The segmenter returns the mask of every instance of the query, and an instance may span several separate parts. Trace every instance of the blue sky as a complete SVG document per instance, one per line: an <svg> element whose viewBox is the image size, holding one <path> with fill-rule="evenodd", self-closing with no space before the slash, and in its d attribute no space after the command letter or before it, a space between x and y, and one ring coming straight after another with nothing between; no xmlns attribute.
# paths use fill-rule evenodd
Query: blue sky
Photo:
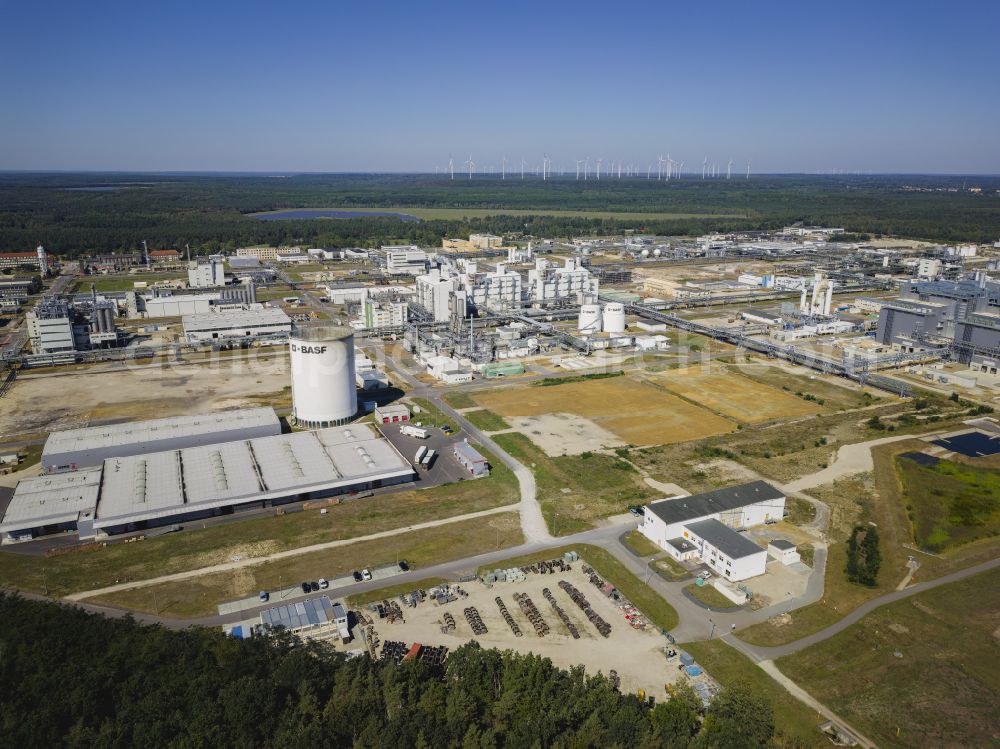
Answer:
<svg viewBox="0 0 1000 749"><path fill-rule="evenodd" d="M698 171L703 158L763 172L850 170L885 172L1000 173L1000 3L992 2L666 2L457 2L395 3L299 2L66 2L0 0L0 169L347 171L428 171L472 156L479 166L541 161L543 152L568 171L583 157L647 164L662 152Z"/></svg>

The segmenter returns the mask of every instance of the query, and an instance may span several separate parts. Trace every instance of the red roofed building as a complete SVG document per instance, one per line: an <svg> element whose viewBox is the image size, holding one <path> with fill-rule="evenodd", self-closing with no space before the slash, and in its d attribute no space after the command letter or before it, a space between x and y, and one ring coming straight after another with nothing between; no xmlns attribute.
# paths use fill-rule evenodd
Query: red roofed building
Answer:
<svg viewBox="0 0 1000 749"><path fill-rule="evenodd" d="M168 262L179 261L181 258L181 254L179 251L171 249L163 249L161 250L151 250L149 253L150 260L153 262Z"/></svg>
<svg viewBox="0 0 1000 749"><path fill-rule="evenodd" d="M14 268L20 266L38 266L39 260L38 256L36 252L15 252L13 253L0 253L0 268Z"/></svg>

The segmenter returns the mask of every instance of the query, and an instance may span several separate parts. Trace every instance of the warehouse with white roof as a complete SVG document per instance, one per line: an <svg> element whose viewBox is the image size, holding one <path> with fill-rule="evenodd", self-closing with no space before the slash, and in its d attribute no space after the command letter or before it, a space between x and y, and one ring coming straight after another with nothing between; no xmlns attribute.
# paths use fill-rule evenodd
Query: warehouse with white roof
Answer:
<svg viewBox="0 0 1000 749"><path fill-rule="evenodd" d="M19 482L0 525L4 542L69 530L78 530L82 538L125 533L174 523L408 482L415 476L411 464L370 426L361 424L150 453L110 458L98 469L26 479Z"/></svg>
<svg viewBox="0 0 1000 749"><path fill-rule="evenodd" d="M185 315L182 318L185 340L189 343L263 336L288 336L292 326L290 318L282 309L258 307L251 308Z"/></svg>
<svg viewBox="0 0 1000 749"><path fill-rule="evenodd" d="M281 425L278 417L272 408L251 408L199 415L174 417L68 430L52 433L47 439L42 452L41 462L43 471L48 474L77 470L81 468L101 466L108 458L130 456L216 443L280 435Z"/></svg>

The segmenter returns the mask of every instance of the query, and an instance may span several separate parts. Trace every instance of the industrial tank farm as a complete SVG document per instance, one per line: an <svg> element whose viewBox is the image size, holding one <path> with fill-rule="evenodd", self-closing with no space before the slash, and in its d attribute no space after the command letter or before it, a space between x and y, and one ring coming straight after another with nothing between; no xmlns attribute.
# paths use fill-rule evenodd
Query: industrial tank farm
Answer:
<svg viewBox="0 0 1000 749"><path fill-rule="evenodd" d="M323 428L348 423L358 411L355 381L354 341L351 328L325 325L295 327L289 340L293 409L293 420L298 427Z"/></svg>

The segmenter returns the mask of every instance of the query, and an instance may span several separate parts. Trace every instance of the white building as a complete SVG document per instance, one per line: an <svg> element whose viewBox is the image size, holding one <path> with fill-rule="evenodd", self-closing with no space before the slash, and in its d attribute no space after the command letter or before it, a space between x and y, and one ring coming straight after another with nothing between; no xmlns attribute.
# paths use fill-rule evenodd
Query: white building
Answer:
<svg viewBox="0 0 1000 749"><path fill-rule="evenodd" d="M391 275L421 275L426 272L427 260L427 253L415 245L406 245L402 246L382 246L386 256L386 272Z"/></svg>
<svg viewBox="0 0 1000 749"><path fill-rule="evenodd" d="M425 275L416 277L416 295L417 301L432 317L435 322L446 322L450 320L451 312L451 296L456 287L456 281L453 277L449 277L436 267ZM464 309L461 311L464 317Z"/></svg>
<svg viewBox="0 0 1000 749"><path fill-rule="evenodd" d="M930 280L936 279L941 274L942 266L942 260L935 258L920 258L917 264L917 268L916 273L919 278Z"/></svg>
<svg viewBox="0 0 1000 749"><path fill-rule="evenodd" d="M504 263L498 263L495 271L479 274L470 279L467 288L468 301L478 309L494 309L501 310L519 306L522 298L522 277L517 271L508 270Z"/></svg>
<svg viewBox="0 0 1000 749"><path fill-rule="evenodd" d="M795 544L783 539L773 539L768 544L767 551L769 555L786 566L797 563L802 559L797 551Z"/></svg>
<svg viewBox="0 0 1000 749"><path fill-rule="evenodd" d="M40 304L34 310L27 312L25 316L27 330L33 353L38 354L46 354L72 351L85 348L85 327L73 324L73 310L63 300L50 300Z"/></svg>
<svg viewBox="0 0 1000 749"><path fill-rule="evenodd" d="M567 258L563 267L559 268L551 267L547 260L541 259L536 260L535 268L528 272L527 297L532 300L544 300L564 298L574 298L580 295L596 298L599 291L599 280L592 275L588 269L579 265L577 258Z"/></svg>
<svg viewBox="0 0 1000 749"><path fill-rule="evenodd" d="M225 285L225 259L220 255L214 255L207 258L200 258L188 264L188 286L194 288L211 288Z"/></svg>
<svg viewBox="0 0 1000 749"><path fill-rule="evenodd" d="M755 481L698 495L660 500L647 506L643 522L639 529L644 535L679 561L697 559L728 580L737 581L765 573L767 552L735 530L781 520L784 513L785 495L765 481Z"/></svg>
<svg viewBox="0 0 1000 749"><path fill-rule="evenodd" d="M408 307L406 301L380 300L367 299L363 306L363 325L366 329L401 326L408 321Z"/></svg>

